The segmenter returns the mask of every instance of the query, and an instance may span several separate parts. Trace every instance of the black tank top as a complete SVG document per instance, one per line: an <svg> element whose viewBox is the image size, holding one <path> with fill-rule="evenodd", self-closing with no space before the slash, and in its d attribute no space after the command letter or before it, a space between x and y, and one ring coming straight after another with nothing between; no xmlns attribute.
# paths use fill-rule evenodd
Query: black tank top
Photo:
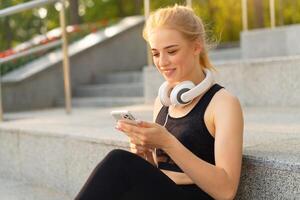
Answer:
<svg viewBox="0 0 300 200"><path fill-rule="evenodd" d="M171 133L187 148L193 153L200 158L214 165L215 164L214 151L214 137L212 137L207 128L204 121L204 114L206 109L212 98L216 92L223 88L223 87L215 83L201 98L188 114L182 117L177 118L171 117L169 114L167 123L165 127ZM165 152L161 149L157 149L156 152L158 164L158 168L168 170L179 172L183 172ZM166 117L168 113L168 107L163 106L158 114L156 119L156 123L163 125L165 122Z"/></svg>

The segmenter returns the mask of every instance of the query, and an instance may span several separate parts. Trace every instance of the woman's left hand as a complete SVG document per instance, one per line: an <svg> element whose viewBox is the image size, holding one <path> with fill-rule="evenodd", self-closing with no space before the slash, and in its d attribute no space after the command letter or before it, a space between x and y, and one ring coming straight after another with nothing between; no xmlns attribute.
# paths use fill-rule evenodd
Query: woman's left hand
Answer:
<svg viewBox="0 0 300 200"><path fill-rule="evenodd" d="M165 149L170 147L172 143L172 141L175 137L164 127L159 124L150 122L143 121L139 121L135 125L132 121L125 119L121 119L123 120L118 120L117 129L118 129L126 134L131 140L131 142L137 145L147 148L152 149L157 148L161 149Z"/></svg>

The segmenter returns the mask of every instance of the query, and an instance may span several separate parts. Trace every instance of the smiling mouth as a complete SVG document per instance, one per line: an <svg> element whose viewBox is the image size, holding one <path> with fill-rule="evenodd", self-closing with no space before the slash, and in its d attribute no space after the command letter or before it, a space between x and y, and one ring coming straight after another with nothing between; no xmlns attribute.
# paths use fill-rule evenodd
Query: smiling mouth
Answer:
<svg viewBox="0 0 300 200"><path fill-rule="evenodd" d="M174 73L176 69L175 68L173 69L163 70L163 71L166 76L170 76Z"/></svg>

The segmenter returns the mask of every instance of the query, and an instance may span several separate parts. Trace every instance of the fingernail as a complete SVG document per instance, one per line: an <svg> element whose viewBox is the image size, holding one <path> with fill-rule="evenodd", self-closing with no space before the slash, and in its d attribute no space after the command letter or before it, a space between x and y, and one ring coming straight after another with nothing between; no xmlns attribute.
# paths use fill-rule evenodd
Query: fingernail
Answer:
<svg viewBox="0 0 300 200"><path fill-rule="evenodd" d="M116 124L115 129L116 129L120 131L121 131L121 128L117 125Z"/></svg>

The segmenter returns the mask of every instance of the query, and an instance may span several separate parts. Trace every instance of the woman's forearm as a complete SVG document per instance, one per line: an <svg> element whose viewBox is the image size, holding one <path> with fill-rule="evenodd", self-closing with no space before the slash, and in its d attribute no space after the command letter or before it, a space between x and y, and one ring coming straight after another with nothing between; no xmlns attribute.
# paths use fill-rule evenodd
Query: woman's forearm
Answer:
<svg viewBox="0 0 300 200"><path fill-rule="evenodd" d="M231 199L234 197L235 191L233 184L230 180L225 170L202 160L195 155L191 152L174 137L170 138L170 145L166 148L164 150L172 159L191 179L196 184L203 190L209 194L216 199Z"/></svg>

